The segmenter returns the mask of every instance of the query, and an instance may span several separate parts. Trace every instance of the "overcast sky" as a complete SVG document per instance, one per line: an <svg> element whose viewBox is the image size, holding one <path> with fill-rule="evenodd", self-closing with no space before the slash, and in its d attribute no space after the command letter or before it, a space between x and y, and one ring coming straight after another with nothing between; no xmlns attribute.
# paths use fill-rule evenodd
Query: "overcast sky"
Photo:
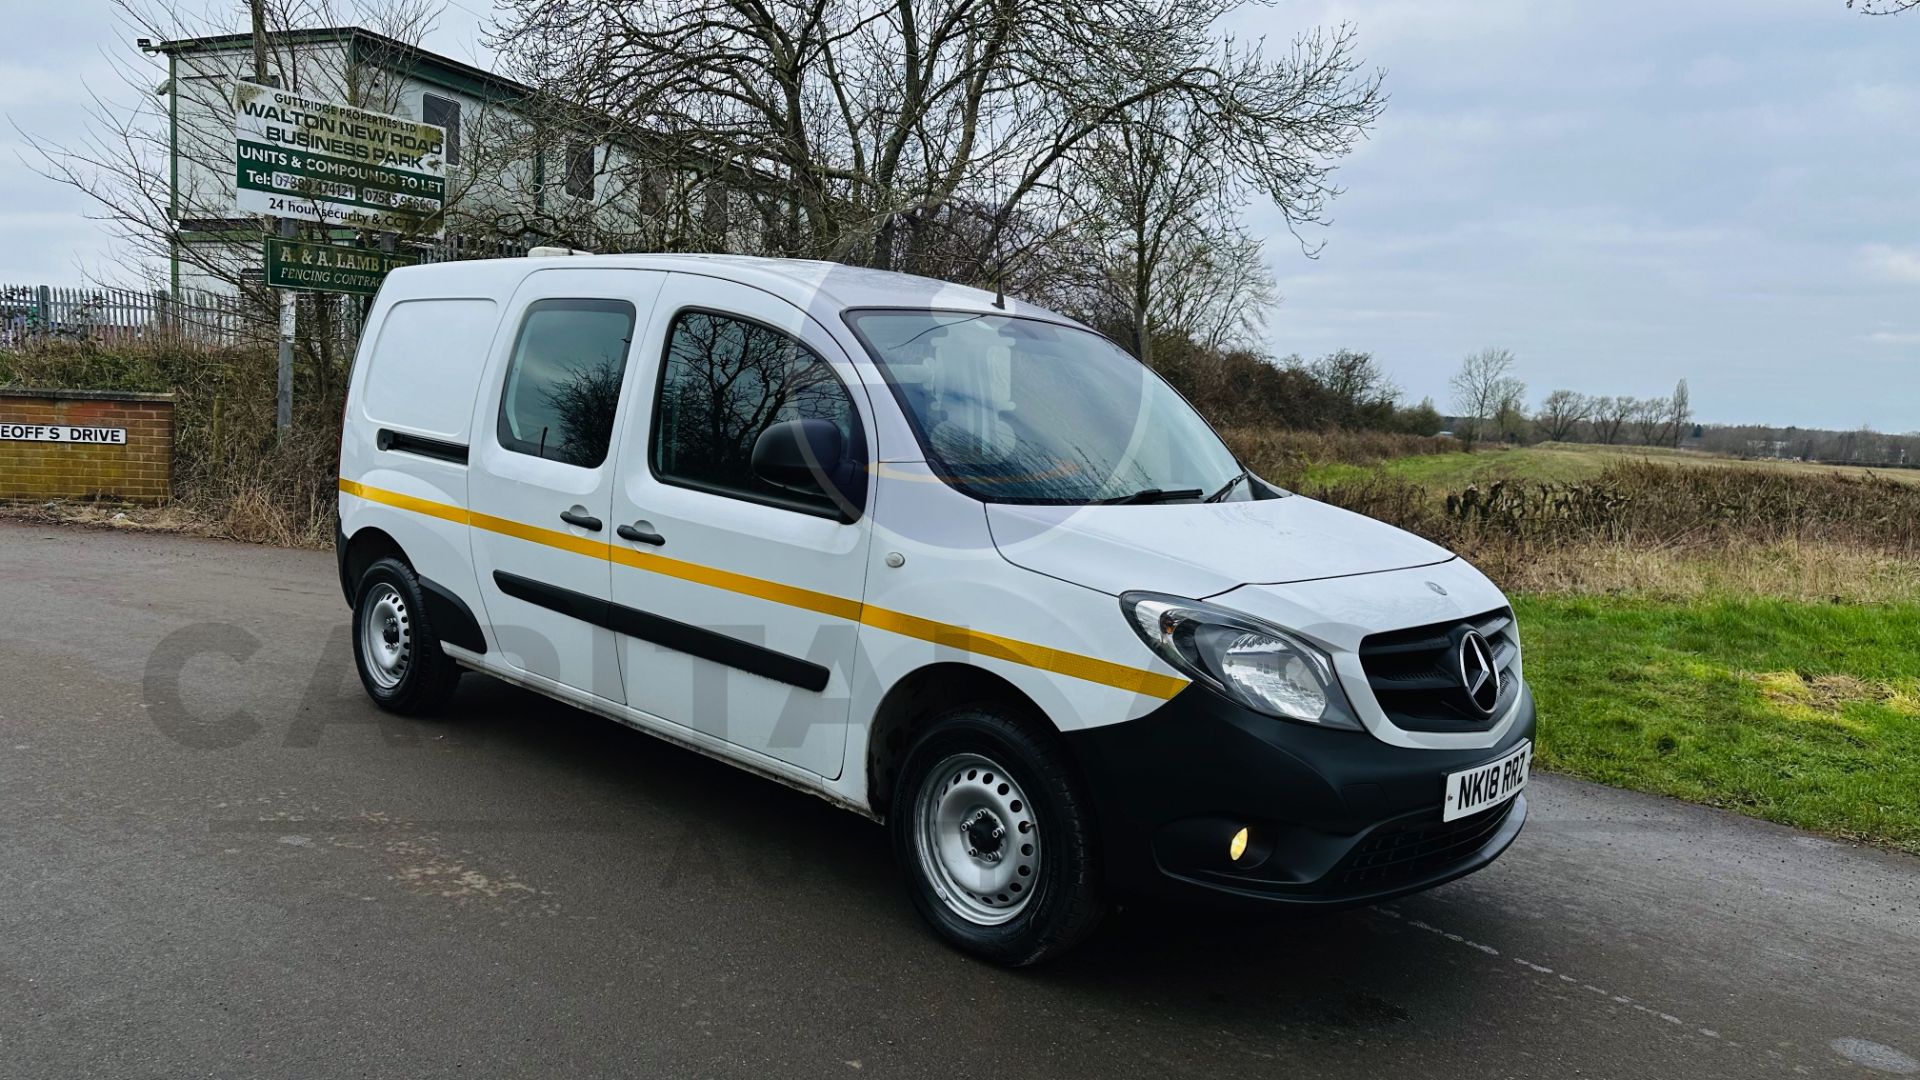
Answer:
<svg viewBox="0 0 1920 1080"><path fill-rule="evenodd" d="M1362 54L1386 71L1392 102L1372 138L1347 162L1320 258L1308 261L1269 210L1250 206L1285 297L1269 325L1273 351L1313 356L1342 347L1373 351L1411 396L1431 395L1446 410L1446 380L1466 352L1492 345L1512 349L1535 398L1559 386L1595 393L1664 394L1684 375L1701 419L1920 430L1920 14L1874 19L1847 12L1843 0L1699 0L1695 3L1528 0L1286 0L1236 19L1239 31L1281 44L1298 29L1347 19L1357 25ZM0 110L27 132L60 134L82 121L86 81L118 93L101 50L121 48L107 0L68 0L12 22L0 51ZM112 255L81 198L33 174L11 127L0 160L0 283L75 284L111 269ZM474 29L486 0L448 9L427 47L483 64Z"/></svg>

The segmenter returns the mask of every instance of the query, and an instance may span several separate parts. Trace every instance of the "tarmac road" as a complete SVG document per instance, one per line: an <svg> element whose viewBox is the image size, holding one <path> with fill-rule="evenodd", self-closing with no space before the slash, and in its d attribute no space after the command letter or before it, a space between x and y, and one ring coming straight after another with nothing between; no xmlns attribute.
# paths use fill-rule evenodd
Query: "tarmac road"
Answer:
<svg viewBox="0 0 1920 1080"><path fill-rule="evenodd" d="M903 896L880 828L819 801L480 676L467 676L451 722L393 721L370 707L353 677L332 555L126 533L0 523L0 1077L354 1076L1449 1077L1751 1077L1920 1071L1920 860L1850 846L1718 812L1540 774L1533 783L1534 817L1512 851L1484 873L1389 906L1296 923L1224 923L1153 912L1121 912L1080 952L1034 971L1009 973L962 958L924 932Z"/></svg>

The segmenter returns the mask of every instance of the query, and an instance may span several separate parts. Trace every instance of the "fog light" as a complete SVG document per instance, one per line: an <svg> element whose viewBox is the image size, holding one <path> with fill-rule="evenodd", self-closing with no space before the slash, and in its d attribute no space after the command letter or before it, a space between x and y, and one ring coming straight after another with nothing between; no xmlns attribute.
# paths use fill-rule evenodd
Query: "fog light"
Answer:
<svg viewBox="0 0 1920 1080"><path fill-rule="evenodd" d="M1237 862L1246 854L1249 842L1249 829L1243 826L1232 837L1229 844L1230 861Z"/></svg>

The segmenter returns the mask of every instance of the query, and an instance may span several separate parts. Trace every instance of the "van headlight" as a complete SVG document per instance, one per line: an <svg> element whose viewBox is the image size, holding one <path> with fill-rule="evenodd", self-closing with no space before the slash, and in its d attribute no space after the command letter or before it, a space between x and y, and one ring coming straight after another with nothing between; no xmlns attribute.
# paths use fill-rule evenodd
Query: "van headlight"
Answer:
<svg viewBox="0 0 1920 1080"><path fill-rule="evenodd" d="M1330 657L1322 650L1279 627L1226 608L1169 595L1135 591L1119 597L1124 614L1145 643L1177 669L1245 707L1266 715L1333 728L1358 730L1362 728L1337 680Z"/></svg>

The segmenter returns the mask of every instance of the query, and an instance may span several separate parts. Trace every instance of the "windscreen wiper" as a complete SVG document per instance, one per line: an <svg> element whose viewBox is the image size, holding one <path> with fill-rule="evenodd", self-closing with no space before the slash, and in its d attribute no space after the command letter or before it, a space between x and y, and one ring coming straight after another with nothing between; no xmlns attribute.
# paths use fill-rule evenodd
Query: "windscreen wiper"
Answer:
<svg viewBox="0 0 1920 1080"><path fill-rule="evenodd" d="M1110 498L1095 500L1095 505L1121 505L1155 503L1186 499L1199 499L1204 494L1201 489L1195 488L1173 489L1149 488Z"/></svg>
<svg viewBox="0 0 1920 1080"><path fill-rule="evenodd" d="M1203 500L1208 503L1215 503L1224 500L1234 489L1240 483L1248 477L1247 470L1243 469L1218 489Z"/></svg>

